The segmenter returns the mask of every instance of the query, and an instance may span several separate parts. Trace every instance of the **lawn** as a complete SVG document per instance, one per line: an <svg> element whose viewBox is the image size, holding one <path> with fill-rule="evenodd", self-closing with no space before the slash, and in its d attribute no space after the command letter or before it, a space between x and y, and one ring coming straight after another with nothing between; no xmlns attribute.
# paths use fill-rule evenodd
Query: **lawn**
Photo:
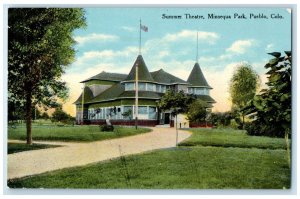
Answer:
<svg viewBox="0 0 300 199"><path fill-rule="evenodd" d="M28 145L24 143L8 143L8 149L7 147L8 153L9 154L16 153L24 151L35 150L49 148L58 147L60 146L54 145L37 144Z"/></svg>
<svg viewBox="0 0 300 199"><path fill-rule="evenodd" d="M134 135L142 133L150 132L152 129L144 128L140 128L136 129L132 127L115 127L114 132L101 132L99 126L87 125L89 126L68 126L64 127L64 126L60 127L56 126L36 126L32 128L32 136L33 140L61 141L89 142L94 141L109 139L117 138ZM25 126L18 126L15 128L8 128L8 139L26 140L26 130Z"/></svg>
<svg viewBox="0 0 300 199"><path fill-rule="evenodd" d="M286 144L284 139L280 138L275 138L260 136L248 136L245 131L229 129L192 129L191 132L193 132L192 136L183 142L178 145L183 146L195 146L199 145L204 146L232 147L249 148L274 149L286 149Z"/></svg>
<svg viewBox="0 0 300 199"><path fill-rule="evenodd" d="M263 138L256 149L252 144L252 148L246 147L237 147L237 142L244 143L244 138L248 135L240 136L239 142L236 133L242 132L222 132L227 134L228 140L236 139L232 146L226 145L226 147L202 146L201 141L197 142L196 132L204 132L201 130L193 130L194 136L185 142L192 140L194 144L192 145L154 151L146 153L118 158L110 161L97 163L84 166L59 170L38 175L14 180L8 182L8 186L12 188L92 188L105 188L154 189L286 189L290 188L290 170L287 163L286 154L286 150L277 147L277 140L270 143L270 140ZM274 146L269 149L264 149L259 145L272 145L273 142ZM211 139L211 135L207 135L206 129L202 136L207 136ZM218 134L219 133L212 129L211 134ZM211 145L215 145L214 141Z"/></svg>

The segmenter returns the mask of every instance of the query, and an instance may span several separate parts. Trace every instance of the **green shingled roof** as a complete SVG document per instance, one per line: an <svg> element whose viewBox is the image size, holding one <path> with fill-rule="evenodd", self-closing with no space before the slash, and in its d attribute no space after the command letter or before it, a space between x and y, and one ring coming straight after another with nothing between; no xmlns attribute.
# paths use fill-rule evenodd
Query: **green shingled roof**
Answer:
<svg viewBox="0 0 300 199"><path fill-rule="evenodd" d="M124 85L118 83L97 96L95 98L85 101L85 103L91 103L104 101L117 99L122 98L134 98L135 96L135 91L125 91L124 89ZM139 98L143 98L160 99L162 94L154 92L146 91L139 91Z"/></svg>
<svg viewBox="0 0 300 199"><path fill-rule="evenodd" d="M151 71L152 78L153 76L154 81L161 83L169 84L178 83L183 84L187 84L189 83L185 81L166 72L162 69L160 69L160 70L152 72Z"/></svg>
<svg viewBox="0 0 300 199"><path fill-rule="evenodd" d="M196 95L198 99L201 99L203 101L212 103L216 103L216 102L211 96L207 95Z"/></svg>
<svg viewBox="0 0 300 199"><path fill-rule="evenodd" d="M92 80L103 80L110 81L119 82L123 80L127 77L127 74L111 73L107 73L109 72L102 71L102 72L96 75L81 82L82 83Z"/></svg>
<svg viewBox="0 0 300 199"><path fill-rule="evenodd" d="M92 92L89 87L85 87L84 92L84 103L94 103L104 101L108 101L123 98L135 98L135 91L125 91L124 84L119 83L122 81L134 81L136 73L136 64L138 65L138 69L139 81L154 82L162 83L167 84L191 84L191 86L199 86L211 88L206 81L198 63L195 64L193 69L187 81L181 79L168 73L161 69L160 70L149 73L148 69L141 55L139 55L136 60L129 74L128 75L116 73L108 73L103 71L100 73L86 80L82 81L82 83L87 82L91 80L101 80L106 81L119 82L114 85L98 95L94 97ZM147 91L139 91L139 98L160 99L163 94L155 92ZM211 103L215 103L214 99L207 95L198 95L198 98L204 101ZM79 98L73 103L77 104L82 103L82 93Z"/></svg>
<svg viewBox="0 0 300 199"><path fill-rule="evenodd" d="M154 80L149 72L147 67L144 61L142 56L140 55L139 55L136 60L131 70L126 79L123 80L126 81L134 81L136 76L136 63L138 66L138 80L141 81L154 82Z"/></svg>
<svg viewBox="0 0 300 199"><path fill-rule="evenodd" d="M198 63L195 63L195 64L188 78L187 82L191 84L193 85L191 86L199 86L211 88L208 84L202 72Z"/></svg>
<svg viewBox="0 0 300 199"><path fill-rule="evenodd" d="M93 94L90 88L89 87L85 87L84 90L84 103L88 102L89 101L93 98ZM82 102L82 92L78 99L73 103L75 104L81 104Z"/></svg>
<svg viewBox="0 0 300 199"><path fill-rule="evenodd" d="M102 101L114 99L118 98L124 91L125 90L124 85L123 85L119 83L115 85L106 90L98 95L94 98L87 103L89 103Z"/></svg>

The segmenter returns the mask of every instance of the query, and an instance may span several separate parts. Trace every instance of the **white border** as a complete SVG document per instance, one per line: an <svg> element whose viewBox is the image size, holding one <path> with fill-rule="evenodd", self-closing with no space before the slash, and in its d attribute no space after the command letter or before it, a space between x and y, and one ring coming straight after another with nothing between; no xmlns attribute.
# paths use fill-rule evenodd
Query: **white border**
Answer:
<svg viewBox="0 0 300 199"><path fill-rule="evenodd" d="M43 190L19 190L12 195L3 195L4 198L41 198L41 193L43 198L51 198L54 196L44 195L45 194L54 194L59 198L73 197L76 198L82 198L82 195L89 194L88 198L100 197L92 194L102 194L101 197L110 198L116 196L110 196L113 194L120 195L126 195L125 198L134 198L141 197L137 195L129 196L132 194L141 194L145 195L154 194L159 194L161 197L167 195L178 195L171 197L181 198L186 194L201 194L205 198L214 198L218 197L227 198L253 198L253 196L257 198L264 198L268 197L277 198L296 198L300 194L295 192L299 189L299 183L296 165L299 165L299 157L297 163L293 162L292 182L293 182L292 192L265 190L259 190L255 193L250 190L212 190L202 191L174 190L151 190L147 191L135 190L103 190L99 191L87 190L57 190L53 191ZM126 4L119 0L106 0L101 2L101 6L108 7L124 7L128 6L133 7L159 7L163 6L176 7L192 7L196 6L209 7L281 7L286 6L289 4L294 4L293 21L293 67L299 64L296 54L298 45L297 34L298 27L297 26L298 17L295 11L298 7L298 0L279 0L271 2L264 0L254 0L241 3L241 0L230 0L224 1L220 0L206 1L199 5L193 0L172 0L168 1L150 0L143 1L133 0L126 1ZM57 0L47 0L47 4L37 0L3 0L0 10L3 17L5 13L6 6L13 6L17 3L21 7L40 7L44 6L73 7L86 7L99 6L95 0L85 0L84 3L79 0L68 0L68 2L58 2ZM293 70L293 132L292 155L294 161L299 151L296 146L296 143L299 143L299 136L297 136L297 117L299 110L296 102L298 97L297 88L299 88L299 82L297 79L299 72L295 67ZM7 112L6 103L7 94L1 91L7 90L6 77L6 72L5 67L2 68L0 78L0 89L1 93L0 102L0 112L5 114L0 114L0 126L3 126L2 131L5 135L6 115ZM11 191L3 190L3 185L7 183L3 175L6 171L5 161L6 159L6 138L0 140L0 144L4 147L0 148L0 152L4 155L1 161L1 167L0 181L1 193L4 194L11 194ZM4 20L0 20L1 28L1 33L2 43L0 41L1 49L7 49L7 43L4 38L7 38L4 25L6 24L5 17L1 18ZM3 50L0 56L3 66L7 65L6 64L7 51ZM189 198L200 197L196 195L188 195ZM35 194L33 195L27 195L23 196L23 194ZM143 196L147 198L152 196ZM294 194L292 195L285 195L287 194ZM298 182L296 185L296 179ZM294 141L296 138L297 142Z"/></svg>

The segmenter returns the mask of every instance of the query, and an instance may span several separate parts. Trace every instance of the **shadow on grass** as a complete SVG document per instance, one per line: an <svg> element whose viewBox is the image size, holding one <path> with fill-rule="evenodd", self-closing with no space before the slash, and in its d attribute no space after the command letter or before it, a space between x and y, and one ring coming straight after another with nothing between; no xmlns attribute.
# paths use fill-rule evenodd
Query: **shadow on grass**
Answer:
<svg viewBox="0 0 300 199"><path fill-rule="evenodd" d="M39 144L35 144L29 145L25 143L8 143L8 147L7 150L8 154L18 153L21 152L25 151L36 150L50 148L60 147L60 145L53 145Z"/></svg>

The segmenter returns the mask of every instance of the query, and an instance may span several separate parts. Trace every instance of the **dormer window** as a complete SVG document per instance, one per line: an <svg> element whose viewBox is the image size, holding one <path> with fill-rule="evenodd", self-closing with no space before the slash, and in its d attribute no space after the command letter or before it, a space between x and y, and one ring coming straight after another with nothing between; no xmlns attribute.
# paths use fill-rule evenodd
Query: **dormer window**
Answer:
<svg viewBox="0 0 300 199"><path fill-rule="evenodd" d="M156 85L151 83L147 83L147 91L156 91Z"/></svg>
<svg viewBox="0 0 300 199"><path fill-rule="evenodd" d="M188 88L188 92L189 94L202 95L209 95L209 89L207 88L199 88L195 87L197 88L193 87L195 88Z"/></svg>
<svg viewBox="0 0 300 199"><path fill-rule="evenodd" d="M135 86L135 84L133 83L125 83L125 91L127 91L134 90Z"/></svg>
<svg viewBox="0 0 300 199"><path fill-rule="evenodd" d="M156 85L152 83L148 83L140 82L138 83L139 91L151 91L155 92L156 90ZM126 84L125 82L125 91L130 91L135 90L135 83L131 82L127 82Z"/></svg>
<svg viewBox="0 0 300 199"><path fill-rule="evenodd" d="M146 83L140 82L138 82L138 90L143 91L147 90L146 89Z"/></svg>

